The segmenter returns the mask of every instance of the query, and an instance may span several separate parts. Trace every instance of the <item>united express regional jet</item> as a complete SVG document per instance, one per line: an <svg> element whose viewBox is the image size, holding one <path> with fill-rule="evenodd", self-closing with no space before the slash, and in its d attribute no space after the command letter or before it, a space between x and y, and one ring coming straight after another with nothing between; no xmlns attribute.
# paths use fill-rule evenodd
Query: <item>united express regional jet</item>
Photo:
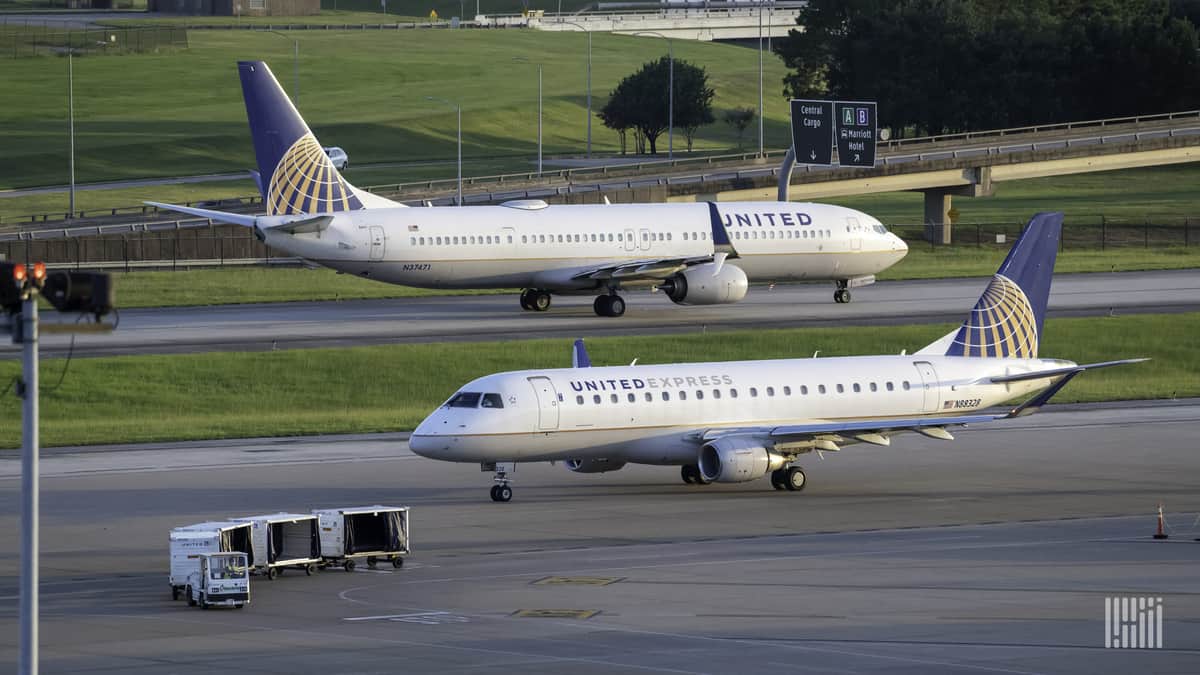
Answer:
<svg viewBox="0 0 1200 675"><path fill-rule="evenodd" d="M266 215L256 216L150 202L154 206L250 228L269 246L338 271L390 283L429 288L523 288L519 302L525 310L546 311L554 294L597 295L593 309L600 316L621 316L626 304L618 292L635 286L655 286L680 305L736 303L746 295L750 281L830 280L836 284L835 301L850 302L850 287L865 285L908 253L906 244L870 215L834 205L779 202L553 205L537 200L515 200L495 206L413 209L354 187L339 174L264 62L239 62L239 70L259 172L252 172L265 201Z"/></svg>
<svg viewBox="0 0 1200 675"><path fill-rule="evenodd" d="M593 367L577 342L574 368L493 374L470 382L422 422L409 439L414 453L439 460L482 463L485 471L496 471L492 500L511 500L510 474L518 462L564 461L569 470L584 473L615 471L627 463L680 466L685 483L742 482L768 476L774 489L801 490L807 482L797 458L809 452L836 451L853 442L887 447L895 434L912 431L934 439L953 440L946 428L1018 417L1035 412L1073 378L1085 370L1141 361L1136 359L1081 365L1065 360L1037 358L1062 222L1061 212L1035 215L961 326L914 354L612 367ZM983 412L989 407L1028 396L1032 397L1004 413Z"/></svg>

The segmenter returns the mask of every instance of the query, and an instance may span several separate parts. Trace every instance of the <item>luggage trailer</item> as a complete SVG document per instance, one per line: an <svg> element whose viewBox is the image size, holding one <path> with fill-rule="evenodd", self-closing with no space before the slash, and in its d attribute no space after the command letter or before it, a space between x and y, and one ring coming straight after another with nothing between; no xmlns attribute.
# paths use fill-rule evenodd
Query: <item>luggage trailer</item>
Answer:
<svg viewBox="0 0 1200 675"><path fill-rule="evenodd" d="M394 568L402 568L404 561L403 557L409 554L409 507L374 506L312 510L313 515L318 518L322 567L340 566L349 572L355 569L357 559L365 558L368 566L374 570L380 560L389 560Z"/></svg>
<svg viewBox="0 0 1200 675"><path fill-rule="evenodd" d="M252 570L263 575L272 580L289 567L301 570L311 576L322 561L318 531L318 517L310 514L276 513L272 514L234 518L234 522L251 524L250 542L255 563Z"/></svg>

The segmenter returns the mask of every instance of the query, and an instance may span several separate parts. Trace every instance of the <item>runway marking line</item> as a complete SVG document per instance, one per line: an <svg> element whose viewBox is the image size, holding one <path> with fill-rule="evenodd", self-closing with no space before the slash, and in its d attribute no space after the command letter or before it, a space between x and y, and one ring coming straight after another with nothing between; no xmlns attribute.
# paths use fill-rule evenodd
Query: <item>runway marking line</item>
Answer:
<svg viewBox="0 0 1200 675"><path fill-rule="evenodd" d="M624 580L624 577L605 577L583 576L548 576L531 582L531 585L576 585L607 586Z"/></svg>
<svg viewBox="0 0 1200 675"><path fill-rule="evenodd" d="M585 620L593 617L599 614L600 610L570 609L520 609L513 612L511 616L519 618L537 618L560 619Z"/></svg>

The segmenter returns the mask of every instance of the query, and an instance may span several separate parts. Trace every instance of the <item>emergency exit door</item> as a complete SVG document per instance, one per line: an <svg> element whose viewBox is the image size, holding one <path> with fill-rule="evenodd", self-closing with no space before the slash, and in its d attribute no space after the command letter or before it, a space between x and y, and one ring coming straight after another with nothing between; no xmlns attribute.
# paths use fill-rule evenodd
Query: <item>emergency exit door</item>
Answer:
<svg viewBox="0 0 1200 675"><path fill-rule="evenodd" d="M379 261L384 259L386 243L386 237L383 227L379 226L370 226L370 261Z"/></svg>

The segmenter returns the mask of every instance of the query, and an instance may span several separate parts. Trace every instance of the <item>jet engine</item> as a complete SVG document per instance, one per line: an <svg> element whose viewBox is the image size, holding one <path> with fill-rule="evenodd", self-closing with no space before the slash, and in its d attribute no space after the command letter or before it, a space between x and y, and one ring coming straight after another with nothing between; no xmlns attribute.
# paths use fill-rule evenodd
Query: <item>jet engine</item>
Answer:
<svg viewBox="0 0 1200 675"><path fill-rule="evenodd" d="M785 466L788 460L784 457L769 450L755 439L743 437L725 437L707 443L700 450L698 462L699 471L707 481L726 482L742 482L756 479Z"/></svg>
<svg viewBox="0 0 1200 675"><path fill-rule="evenodd" d="M615 471L621 469L627 462L600 458L598 459L573 459L565 461L565 465L568 470L579 473L599 473Z"/></svg>
<svg viewBox="0 0 1200 675"><path fill-rule="evenodd" d="M725 304L737 302L744 298L748 289L748 280L744 271L735 265L725 264L718 267L716 263L706 263L689 268L666 279L659 286L674 303L682 305L698 305Z"/></svg>

